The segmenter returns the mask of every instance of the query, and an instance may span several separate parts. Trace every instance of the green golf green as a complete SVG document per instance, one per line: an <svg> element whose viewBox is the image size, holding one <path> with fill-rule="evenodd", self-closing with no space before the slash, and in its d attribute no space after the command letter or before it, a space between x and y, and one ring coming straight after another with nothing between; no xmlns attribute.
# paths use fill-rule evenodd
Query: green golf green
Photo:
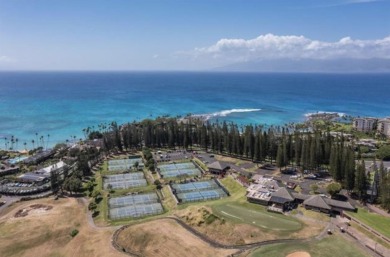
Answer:
<svg viewBox="0 0 390 257"><path fill-rule="evenodd" d="M315 241L304 243L293 243L288 244L288 243L272 245L268 246L264 246L253 251L249 256L252 257L261 257L265 256L270 257L284 257L291 253L298 251L303 251L309 253L313 257L332 257L336 256L351 257L365 257L370 256L362 250L353 244L350 243L340 236L333 235L320 241L315 240Z"/></svg>
<svg viewBox="0 0 390 257"><path fill-rule="evenodd" d="M253 204L242 204L228 203L230 204L216 205L212 207L214 213L226 219L236 223L244 223L260 227L264 229L280 231L293 231L300 230L303 226L301 222L294 218L285 216L284 215L270 212L267 212L264 207Z"/></svg>

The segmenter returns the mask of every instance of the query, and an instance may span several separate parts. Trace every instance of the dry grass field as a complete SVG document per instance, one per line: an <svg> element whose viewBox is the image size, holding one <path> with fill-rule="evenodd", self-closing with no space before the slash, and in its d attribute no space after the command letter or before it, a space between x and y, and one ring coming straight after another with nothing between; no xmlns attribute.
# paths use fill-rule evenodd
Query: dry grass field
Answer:
<svg viewBox="0 0 390 257"><path fill-rule="evenodd" d="M271 224L272 222L277 223L281 223L286 220L289 221L288 218L280 214L275 214L267 212L263 213L267 215L275 215L276 220L268 220L264 218L262 219L266 221L261 220L262 217L255 219L257 223L263 222L269 228L265 229L259 224L257 224L245 215L251 210L249 209L244 209L239 212L234 213L239 220L230 219L229 216L222 216L219 212L215 212L213 208L202 206L191 206L181 211L177 211L177 215L184 221L200 232L220 243L225 244L237 245L246 243L252 243L261 241L285 238L310 238L319 234L325 227L325 226L319 223L303 220L298 223L299 228L293 228L285 231L280 229L276 224ZM258 213L262 214L259 210ZM248 220L251 222L246 222Z"/></svg>
<svg viewBox="0 0 390 257"><path fill-rule="evenodd" d="M227 256L235 252L235 250L231 250L217 249L209 245L186 230L174 221L170 220L156 220L145 223L131 226L121 232L118 237L117 243L125 249L140 253L145 256L183 257L181 256L192 257L212 257Z"/></svg>
<svg viewBox="0 0 390 257"><path fill-rule="evenodd" d="M4 257L15 256L47 257L74 256L82 257L99 256L104 257L108 256L116 257L127 256L114 249L111 245L111 237L115 228L95 228L88 223L85 206L80 203L74 198L54 200L52 199L44 199L18 203L9 208L0 218L0 256ZM76 228L79 232L73 239L70 234Z"/></svg>

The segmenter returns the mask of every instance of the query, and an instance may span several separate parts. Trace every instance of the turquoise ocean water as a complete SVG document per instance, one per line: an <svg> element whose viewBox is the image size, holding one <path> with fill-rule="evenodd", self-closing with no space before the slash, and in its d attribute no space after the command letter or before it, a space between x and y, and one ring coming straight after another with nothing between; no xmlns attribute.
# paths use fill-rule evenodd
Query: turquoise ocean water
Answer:
<svg viewBox="0 0 390 257"><path fill-rule="evenodd" d="M44 136L45 142L49 138L49 145L64 141L74 135L83 139L82 128L116 120L119 123L164 115L176 116L190 113L207 115L212 120L225 120L245 124L282 124L304 120L305 114L319 111L336 112L354 115L382 117L390 115L390 74L294 74L228 73L194 73L122 72L0 72L0 148L6 147L2 138L14 136L19 139L19 149L25 141L31 149L31 140L36 138L36 134Z"/></svg>

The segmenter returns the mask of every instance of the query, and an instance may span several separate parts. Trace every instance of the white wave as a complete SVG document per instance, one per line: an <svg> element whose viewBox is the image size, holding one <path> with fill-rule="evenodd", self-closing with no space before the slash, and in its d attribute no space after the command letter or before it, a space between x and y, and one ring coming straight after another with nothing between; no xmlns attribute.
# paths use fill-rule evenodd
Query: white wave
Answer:
<svg viewBox="0 0 390 257"><path fill-rule="evenodd" d="M206 120L217 117L225 117L233 113L240 113L253 112L257 112L262 110L260 109L231 109L229 110L224 110L217 112L205 114L193 115L195 117L200 117L205 119Z"/></svg>
<svg viewBox="0 0 390 257"><path fill-rule="evenodd" d="M347 115L345 113L337 112L331 112L323 111L319 111L317 112L307 113L303 115L306 117L308 117L319 114L336 114L340 117L343 117Z"/></svg>

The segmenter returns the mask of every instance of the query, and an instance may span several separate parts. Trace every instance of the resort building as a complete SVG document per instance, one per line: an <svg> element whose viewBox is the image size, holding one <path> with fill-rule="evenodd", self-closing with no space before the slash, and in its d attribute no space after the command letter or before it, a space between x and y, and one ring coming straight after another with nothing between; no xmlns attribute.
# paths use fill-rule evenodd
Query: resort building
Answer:
<svg viewBox="0 0 390 257"><path fill-rule="evenodd" d="M228 169L230 169L230 166L225 163L217 161L215 161L207 166L210 173L219 175L224 174L225 174Z"/></svg>
<svg viewBox="0 0 390 257"><path fill-rule="evenodd" d="M374 130L376 126L378 120L375 118L355 118L353 121L353 128L361 132L369 132Z"/></svg>
<svg viewBox="0 0 390 257"><path fill-rule="evenodd" d="M383 119L382 119L378 121L377 131L381 134L386 136L389 137L390 137L390 117L387 118Z"/></svg>
<svg viewBox="0 0 390 257"><path fill-rule="evenodd" d="M23 183L33 184L38 186L42 185L50 180L50 175L48 174L41 174L30 172L28 173L23 174L19 176L18 175L17 181Z"/></svg>
<svg viewBox="0 0 390 257"><path fill-rule="evenodd" d="M355 211L356 209L347 201L341 201L332 199L318 195L311 195L301 194L287 188L279 182L271 178L261 177L256 179L255 184L251 184L247 189L247 201L267 206L268 211L280 212L281 213L288 211L294 208L299 204L303 204L306 209L317 211L329 214L340 214L344 211Z"/></svg>
<svg viewBox="0 0 390 257"><path fill-rule="evenodd" d="M27 158L23 160L23 164L24 163L28 165L30 165L32 164L36 165L46 160L55 154L55 151L52 149L47 149L49 150L40 151L34 154L34 155Z"/></svg>
<svg viewBox="0 0 390 257"><path fill-rule="evenodd" d="M41 185L49 181L52 172L57 172L58 174L62 174L64 170L65 167L67 167L67 163L66 165L63 161L61 161L57 163L41 169L37 170L33 172L26 173L19 176L18 177L18 181L26 183L34 183L38 185Z"/></svg>
<svg viewBox="0 0 390 257"><path fill-rule="evenodd" d="M348 201L341 201L335 200L318 195L315 195L311 196L303 202L303 206L307 209L321 212L329 214L333 213L337 213L340 214L344 211L356 211L356 208L351 205Z"/></svg>
<svg viewBox="0 0 390 257"><path fill-rule="evenodd" d="M62 161L61 161L57 163L44 168L39 170L35 171L36 174L49 174L50 176L50 173L55 171L56 172L61 175L64 169L67 165Z"/></svg>

